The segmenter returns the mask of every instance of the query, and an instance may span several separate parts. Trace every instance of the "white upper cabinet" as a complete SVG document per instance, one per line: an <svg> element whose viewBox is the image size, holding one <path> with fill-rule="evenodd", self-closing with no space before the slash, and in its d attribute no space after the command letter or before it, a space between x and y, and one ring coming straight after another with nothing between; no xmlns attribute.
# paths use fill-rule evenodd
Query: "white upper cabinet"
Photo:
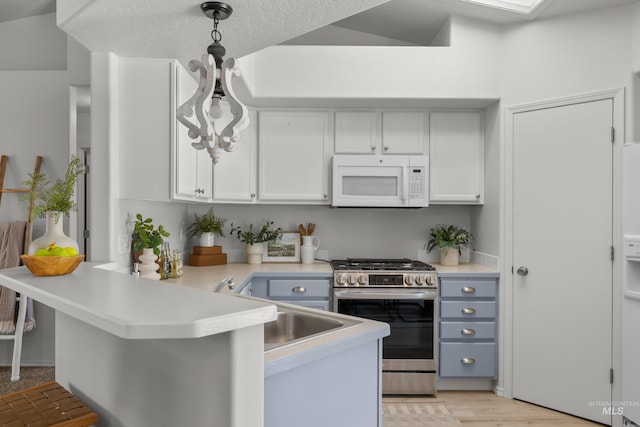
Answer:
<svg viewBox="0 0 640 427"><path fill-rule="evenodd" d="M379 113L372 111L336 111L334 115L334 149L336 154L361 154L378 153L380 149L380 126Z"/></svg>
<svg viewBox="0 0 640 427"><path fill-rule="evenodd" d="M421 111L335 111L335 138L334 145L336 154L425 154L427 137L427 112Z"/></svg>
<svg viewBox="0 0 640 427"><path fill-rule="evenodd" d="M119 58L118 67L117 109L119 129L119 197L124 198L161 201L174 200L210 201L211 195L211 159L206 151L193 149L185 127L176 121L176 108L196 91L197 84L189 74L177 61L166 59L144 58Z"/></svg>
<svg viewBox="0 0 640 427"><path fill-rule="evenodd" d="M427 138L427 113L423 111L411 111L397 112L386 111L382 113L382 154L411 154L420 155L425 153Z"/></svg>
<svg viewBox="0 0 640 427"><path fill-rule="evenodd" d="M475 111L466 112L430 112L430 141L429 145L430 177L430 203L451 204L482 204L484 200L484 135L483 116L481 112Z"/></svg>
<svg viewBox="0 0 640 427"><path fill-rule="evenodd" d="M207 150L197 150L190 145L193 141L188 135L188 128L176 121L176 135L175 148L174 199L210 201L212 194L212 160ZM176 65L176 101L174 110L188 100L196 91L198 85L183 67Z"/></svg>
<svg viewBox="0 0 640 427"><path fill-rule="evenodd" d="M317 203L328 204L331 149L330 130L330 111L308 111L304 110L284 111L260 111L258 123L259 200L269 202L306 203L312 204Z"/></svg>
<svg viewBox="0 0 640 427"><path fill-rule="evenodd" d="M213 168L213 201L231 203L255 203L257 199L257 179L257 166L256 115L255 111L250 111L250 126L240 134L240 140L236 145L236 150L232 152L224 152L220 160Z"/></svg>

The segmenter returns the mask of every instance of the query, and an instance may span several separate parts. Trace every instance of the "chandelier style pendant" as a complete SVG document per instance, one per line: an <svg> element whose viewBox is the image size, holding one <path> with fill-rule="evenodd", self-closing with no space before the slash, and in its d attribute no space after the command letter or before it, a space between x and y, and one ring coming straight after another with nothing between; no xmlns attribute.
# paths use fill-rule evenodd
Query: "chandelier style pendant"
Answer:
<svg viewBox="0 0 640 427"><path fill-rule="evenodd" d="M220 43L222 39L221 33L217 29L219 21L228 18L233 11L230 5L220 2L203 2L200 8L205 15L213 20L214 25L211 34L213 42L207 49L207 53L202 55L201 60L191 60L188 65L191 72L199 71L200 78L199 86L194 95L177 109L177 119L188 128L188 134L190 138L197 141L192 143L193 147L199 150L206 149L215 164L219 161L223 151L235 151L240 134L249 124L248 110L236 96L232 87L232 77L241 76L238 60L231 58L223 60L226 50ZM194 118L195 122L189 119Z"/></svg>

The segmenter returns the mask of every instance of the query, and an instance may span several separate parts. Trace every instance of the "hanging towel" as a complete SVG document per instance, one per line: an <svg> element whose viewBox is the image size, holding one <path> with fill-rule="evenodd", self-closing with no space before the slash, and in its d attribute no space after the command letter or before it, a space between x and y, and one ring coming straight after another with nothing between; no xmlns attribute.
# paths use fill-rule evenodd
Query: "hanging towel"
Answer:
<svg viewBox="0 0 640 427"><path fill-rule="evenodd" d="M26 222L17 221L15 222L0 224L0 269L19 266L20 262L20 256L23 248ZM0 334L13 334L15 331L16 305L16 294L13 290L0 286ZM24 330L25 332L31 330L35 327L35 321L33 309L33 303L31 299L27 299L27 312Z"/></svg>

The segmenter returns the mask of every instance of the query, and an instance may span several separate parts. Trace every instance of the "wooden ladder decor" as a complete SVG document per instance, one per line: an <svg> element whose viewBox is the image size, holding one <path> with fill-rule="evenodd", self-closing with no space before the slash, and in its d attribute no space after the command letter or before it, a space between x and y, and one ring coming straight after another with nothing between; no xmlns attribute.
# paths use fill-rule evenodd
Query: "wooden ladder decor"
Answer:
<svg viewBox="0 0 640 427"><path fill-rule="evenodd" d="M33 186L30 188L24 188L14 189L4 188L4 179L7 167L8 156L2 155L0 159L0 205L2 200L2 195L5 193L28 193L34 190ZM32 213L34 202L33 197L29 201L27 223L25 234L24 253L27 254L28 248L31 241L32 233ZM33 178L39 174L42 162L42 156L36 156L33 174Z"/></svg>

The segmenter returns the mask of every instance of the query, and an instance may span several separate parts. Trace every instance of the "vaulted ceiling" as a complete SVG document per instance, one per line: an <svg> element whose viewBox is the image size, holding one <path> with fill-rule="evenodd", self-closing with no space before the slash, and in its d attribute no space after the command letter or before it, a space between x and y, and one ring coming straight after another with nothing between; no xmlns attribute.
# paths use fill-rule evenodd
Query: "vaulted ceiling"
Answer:
<svg viewBox="0 0 640 427"><path fill-rule="evenodd" d="M499 24L506 24L533 19L543 19L558 15L636 2L640 0L545 0L533 15L510 12L498 7L480 6L473 0L272 0L268 2L252 0L228 0L235 10L228 20L221 22L219 28L223 36L223 42L230 56L242 56L275 44L295 42L296 38L306 34L303 42L313 44L313 32L336 27L387 38L410 44L428 45L450 15L459 14ZM150 2L146 0L86 0L74 1L58 0L58 25L93 51L109 51L121 56L138 56L192 58L199 57L210 42L212 22L199 11L199 0L170 0ZM55 11L55 0L0 0L0 22ZM524 0L490 0L496 3Z"/></svg>

